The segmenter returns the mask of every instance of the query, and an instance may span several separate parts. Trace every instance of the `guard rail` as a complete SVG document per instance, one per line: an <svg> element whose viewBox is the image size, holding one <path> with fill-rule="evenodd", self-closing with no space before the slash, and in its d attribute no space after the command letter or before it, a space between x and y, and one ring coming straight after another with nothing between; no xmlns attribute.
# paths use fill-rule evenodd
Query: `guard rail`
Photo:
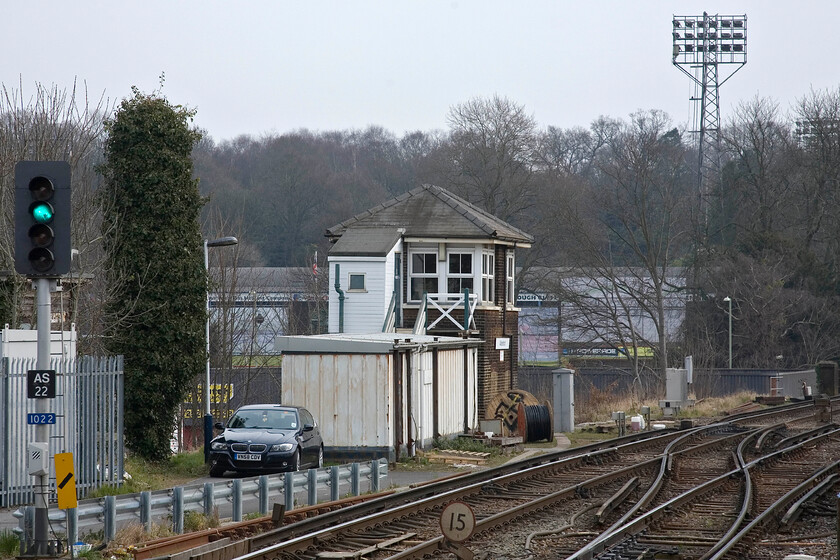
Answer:
<svg viewBox="0 0 840 560"><path fill-rule="evenodd" d="M184 533L184 514L192 510L212 517L222 501L229 502L232 521L241 521L244 515L257 512L267 516L271 497L281 497L287 511L300 507L318 504L319 490L332 501L340 499L342 488L347 488L344 495L360 496L363 478L367 481L369 492L380 492L380 480L389 476L387 459L375 459L367 463L354 463L309 470L186 485L168 489L104 497L79 501L77 508L61 510L53 506L48 512L52 533L63 531L70 543L78 542L80 533L103 531L105 543L113 540L118 527L132 523L141 523L146 531L151 531L153 523L171 520L172 530L177 534ZM23 544L32 538L35 506L27 506L14 512L20 523L17 530ZM306 504L297 504L296 495L306 492Z"/></svg>

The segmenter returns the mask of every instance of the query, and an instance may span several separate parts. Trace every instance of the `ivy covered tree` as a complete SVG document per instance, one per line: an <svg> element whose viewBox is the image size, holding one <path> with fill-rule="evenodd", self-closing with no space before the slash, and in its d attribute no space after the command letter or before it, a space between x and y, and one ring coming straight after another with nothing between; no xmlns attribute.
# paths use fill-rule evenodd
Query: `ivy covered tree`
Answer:
<svg viewBox="0 0 840 560"><path fill-rule="evenodd" d="M199 221L203 201L199 194L197 180L193 179L191 153L200 136L191 126L194 111L170 103L156 94L144 94L133 88L133 97L124 100L106 127L105 163L100 167L105 180L102 194L103 212L103 237L108 263L106 274L113 290L107 305L114 321L106 342L109 352L124 355L125 365L125 439L129 448L148 460L162 460L169 454L169 442L175 424L178 407L191 383L203 370L206 358L204 336L206 275Z"/></svg>

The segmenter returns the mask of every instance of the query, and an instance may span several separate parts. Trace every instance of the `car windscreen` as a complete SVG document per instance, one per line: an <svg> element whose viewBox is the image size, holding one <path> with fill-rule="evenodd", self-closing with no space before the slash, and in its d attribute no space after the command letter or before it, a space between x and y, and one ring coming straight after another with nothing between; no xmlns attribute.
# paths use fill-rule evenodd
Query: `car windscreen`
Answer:
<svg viewBox="0 0 840 560"><path fill-rule="evenodd" d="M293 430L298 428L299 424L296 412L287 410L265 409L248 409L244 410L240 409L234 415L228 423L227 428L268 429L272 429Z"/></svg>

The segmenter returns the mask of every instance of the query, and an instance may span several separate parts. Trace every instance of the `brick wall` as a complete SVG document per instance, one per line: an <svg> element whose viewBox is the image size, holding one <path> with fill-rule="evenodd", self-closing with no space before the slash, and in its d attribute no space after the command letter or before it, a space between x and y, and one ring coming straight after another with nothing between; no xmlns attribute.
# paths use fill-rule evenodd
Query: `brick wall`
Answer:
<svg viewBox="0 0 840 560"><path fill-rule="evenodd" d="M485 341L479 349L478 362L478 409L480 418L484 418L487 413L491 417L486 408L497 394L516 387L518 344L517 330L518 312L509 310L504 318L501 310L480 310L476 311L475 321L479 333L478 337ZM504 351L504 360L500 360L500 351L496 349L496 339L506 337L511 339L511 348Z"/></svg>

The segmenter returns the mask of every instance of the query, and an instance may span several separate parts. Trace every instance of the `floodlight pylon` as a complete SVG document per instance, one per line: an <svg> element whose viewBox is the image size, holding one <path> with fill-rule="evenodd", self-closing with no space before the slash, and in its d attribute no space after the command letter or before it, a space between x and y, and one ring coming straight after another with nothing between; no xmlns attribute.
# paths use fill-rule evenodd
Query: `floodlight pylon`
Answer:
<svg viewBox="0 0 840 560"><path fill-rule="evenodd" d="M693 80L697 94L690 99L699 104L699 112L695 111L693 132L698 133L698 156L697 179L703 223L708 220L709 196L719 187L721 170L720 149L720 105L719 88L741 68L746 64L747 50L747 15L710 15L704 11L702 16L673 16L672 41L673 64ZM719 68L723 64L733 69L720 79Z"/></svg>

